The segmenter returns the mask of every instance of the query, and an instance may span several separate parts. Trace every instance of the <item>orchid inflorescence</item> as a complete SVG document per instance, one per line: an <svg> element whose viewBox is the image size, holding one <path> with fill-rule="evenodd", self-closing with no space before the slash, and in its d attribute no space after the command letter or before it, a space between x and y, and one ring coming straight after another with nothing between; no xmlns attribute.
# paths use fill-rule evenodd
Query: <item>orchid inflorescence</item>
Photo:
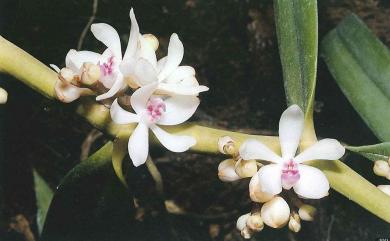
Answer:
<svg viewBox="0 0 390 241"><path fill-rule="evenodd" d="M59 73L55 89L58 99L66 103L71 102L85 95L97 95L96 99L109 107L113 122L120 125L137 124L128 142L128 154L135 167L145 163L149 154L149 128L164 147L173 152L184 152L197 143L193 136L171 135L160 127L181 124L190 118L196 110L200 102L198 94L209 89L205 86L199 85L192 66L180 66L184 53L184 47L177 34L171 34L167 56L157 60L156 51L159 46L158 38L151 34L141 34L132 8L130 12L131 27L127 49L122 53L120 38L115 29L108 24L100 23L91 25L92 34L108 48L101 54L95 52L70 50L66 57L66 67L61 69L54 65L50 65ZM323 139L296 154L304 128L304 114L298 105L292 105L282 114L279 125L279 137L281 149L281 156L275 153L264 144L254 139L248 139L239 146L233 139L227 136L220 138L218 145L221 153L232 156L219 164L218 175L222 181L230 182L245 178L251 178L249 185L250 198L255 204L251 213L244 214L237 221L237 227L246 239L254 232L261 231L265 224L273 228L280 228L287 224L292 231L296 232L300 231L300 220L312 221L316 208L302 202L299 198L310 199L319 199L328 195L329 183L325 175L318 169L305 164L309 160L336 160L344 155L345 149L336 139ZM289 199L295 207L290 208L285 199ZM281 192L284 188L287 194Z"/></svg>
<svg viewBox="0 0 390 241"><path fill-rule="evenodd" d="M190 66L180 66L184 53L184 47L177 34L172 34L169 43L167 56L157 60L156 53L159 44L157 38L151 34L141 34L132 8L130 12L131 26L129 40L126 50L122 56L120 39L116 30L108 24L100 23L91 25L91 30L95 37L103 43L107 48L102 54L88 51L82 51L70 50L66 57L66 68L60 69L54 65L50 65L60 74L55 89L57 96L62 102L71 102L84 95L97 95L96 100L103 101L110 109L112 120L118 124L139 123L128 141L128 150L130 158L136 167L146 162L148 154L148 130L151 129L154 134L164 147L174 152L182 152L187 150L197 142L192 136L171 135L159 127L159 125L175 125L183 123L193 115L200 102L198 97L199 93L209 89L205 86L200 86L195 76L195 70ZM127 110L132 109L135 113ZM130 106L126 104L130 101Z"/></svg>
<svg viewBox="0 0 390 241"><path fill-rule="evenodd" d="M249 238L252 232L263 230L261 228L254 228L252 224L254 217L269 226L275 228L281 228L288 223L289 229L297 233L300 229L300 220L312 221L315 208L302 202L297 198L312 199L319 199L327 196L330 187L327 178L319 169L306 165L305 162L312 160L337 160L345 154L345 149L336 139L322 139L296 155L304 127L304 115L301 109L296 105L291 105L282 115L279 124L279 137L282 155L279 156L262 143L253 139L249 139L243 142L238 150L234 147L235 143L231 138L225 137L221 138L219 143L220 149L224 154L231 154L233 158L221 162L218 169L218 175L222 181L235 181L244 178L252 177L249 184L249 192L251 200L257 204L251 214L245 214L238 219L237 227L245 238ZM286 198L290 199L295 209L291 210L285 199L281 196L283 188L287 191ZM258 206L259 202L262 206L260 210ZM229 153L225 150L234 150Z"/></svg>

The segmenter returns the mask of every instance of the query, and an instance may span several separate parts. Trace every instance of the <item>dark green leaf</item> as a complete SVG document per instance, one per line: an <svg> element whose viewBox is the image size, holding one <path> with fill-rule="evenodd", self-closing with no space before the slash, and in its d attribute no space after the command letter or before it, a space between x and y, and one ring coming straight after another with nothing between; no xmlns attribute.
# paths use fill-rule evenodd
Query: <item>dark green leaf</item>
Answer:
<svg viewBox="0 0 390 241"><path fill-rule="evenodd" d="M357 147L353 146L346 146L346 149L357 153L373 161L379 160L383 160L387 161L389 159L390 153L390 142L385 142L387 143L382 143L374 145L360 146Z"/></svg>
<svg viewBox="0 0 390 241"><path fill-rule="evenodd" d="M120 182L115 174L111 164L112 144L111 141L89 158L79 164L69 172L58 187L49 209L42 234L42 240L46 241L77 240L89 241L116 240L130 240L135 231L132 227L134 223L133 217L134 213L133 200L132 196L129 192Z"/></svg>
<svg viewBox="0 0 390 241"><path fill-rule="evenodd" d="M330 71L345 95L366 123L378 138L383 141L390 141L390 78L390 53L388 48L384 45L374 36L363 22L356 15L350 15L343 20L336 29L332 30L324 39L321 46L321 52L327 64Z"/></svg>
<svg viewBox="0 0 390 241"><path fill-rule="evenodd" d="M37 224L39 232L40 234L42 231L43 227L49 206L53 197L53 192L46 182L45 181L39 174L36 170L33 170L34 182L34 186L36 198L37 206Z"/></svg>
<svg viewBox="0 0 390 241"><path fill-rule="evenodd" d="M109 142L89 158L83 161L74 168L67 174L58 187L51 204L47 215L42 234L42 241L111 241L132 240L137 241L141 240L148 241L183 240L176 230L173 224L166 214L165 209L161 209L151 215L145 214L144 220L140 222L135 219L134 199L131 192L135 187L135 183L139 184L140 176L145 176L143 166L133 169L134 173L138 174L131 181L129 188L125 187L118 178L113 168L111 157L113 149L113 143ZM148 196L146 201L151 202L159 202L160 207L163 207L163 200L157 200L159 197L152 197ZM137 187L144 193L143 187Z"/></svg>
<svg viewBox="0 0 390 241"><path fill-rule="evenodd" d="M281 60L283 71L284 83L288 105L297 104L307 113L311 115L314 98L316 77L318 44L317 2L314 0L275 0L275 19Z"/></svg>

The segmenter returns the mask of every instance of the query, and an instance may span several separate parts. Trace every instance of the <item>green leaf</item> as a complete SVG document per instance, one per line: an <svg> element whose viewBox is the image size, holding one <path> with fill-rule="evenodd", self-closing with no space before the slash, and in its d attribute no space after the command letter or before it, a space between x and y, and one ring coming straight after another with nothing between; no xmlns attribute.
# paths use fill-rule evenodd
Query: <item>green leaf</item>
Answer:
<svg viewBox="0 0 390 241"><path fill-rule="evenodd" d="M390 54L389 49L378 40L370 31L367 27L357 16L352 14L348 16L333 30L323 39L321 46L321 54L327 64L329 69L342 91L365 122L378 138L383 141L390 141L390 84L389 80L390 74Z"/></svg>
<svg viewBox="0 0 390 241"><path fill-rule="evenodd" d="M48 209L50 204L53 197L53 192L46 182L45 181L34 168L33 170L34 182L34 186L36 198L37 206L37 224L39 233L41 233L44 225Z"/></svg>
<svg viewBox="0 0 390 241"><path fill-rule="evenodd" d="M382 143L373 145L361 146L346 146L346 149L351 150L349 151L355 152L365 157L370 160L374 161L379 160L385 160L385 161L389 160L390 154L390 142L385 142L387 143Z"/></svg>
<svg viewBox="0 0 390 241"><path fill-rule="evenodd" d="M67 174L58 187L54 196L48 212L42 234L42 241L81 240L85 241L120 240L130 240L136 229L132 228L134 224L134 215L133 198L130 192L119 181L114 172L111 162L111 156L113 147L112 142L109 142L89 158L83 161L74 168Z"/></svg>
<svg viewBox="0 0 390 241"><path fill-rule="evenodd" d="M277 32L281 62L282 63L284 83L287 101L288 105L294 104L298 104L311 118L315 91L318 45L317 1L313 0L275 0L274 3L276 28Z"/></svg>

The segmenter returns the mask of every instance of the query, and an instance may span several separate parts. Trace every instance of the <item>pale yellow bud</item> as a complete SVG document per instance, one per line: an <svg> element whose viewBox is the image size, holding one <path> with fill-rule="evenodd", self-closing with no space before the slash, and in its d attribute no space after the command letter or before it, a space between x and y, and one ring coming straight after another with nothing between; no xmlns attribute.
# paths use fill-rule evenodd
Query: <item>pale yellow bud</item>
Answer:
<svg viewBox="0 0 390 241"><path fill-rule="evenodd" d="M246 213L248 214L244 214L240 216L237 220L236 224L236 228L241 231L242 230L246 227L246 225L247 221L250 216L250 213Z"/></svg>
<svg viewBox="0 0 390 241"><path fill-rule="evenodd" d="M59 78L63 81L67 83L71 83L75 77L75 74L71 69L67 68L62 68L59 73Z"/></svg>
<svg viewBox="0 0 390 241"><path fill-rule="evenodd" d="M296 233L300 231L301 227L301 225L300 218L298 214L294 212L290 217L289 223L288 226L290 230Z"/></svg>
<svg viewBox="0 0 390 241"><path fill-rule="evenodd" d="M257 173L251 178L251 180L249 184L249 192L251 200L255 202L263 203L271 200L274 196L270 194L263 192L262 193L262 188L259 181L259 177Z"/></svg>
<svg viewBox="0 0 390 241"><path fill-rule="evenodd" d="M242 178L244 178L251 177L257 173L257 164L255 160L241 160L236 166L235 170L238 175Z"/></svg>
<svg viewBox="0 0 390 241"><path fill-rule="evenodd" d="M261 217L264 223L269 226L273 228L280 228L286 225L289 220L290 214L290 209L286 201L282 198L278 196L276 196L271 200L267 202L262 206L261 211Z"/></svg>
<svg viewBox="0 0 390 241"><path fill-rule="evenodd" d="M374 164L373 171L376 175L384 177L388 176L390 172L390 167L387 161L379 160L378 160L374 162Z"/></svg>
<svg viewBox="0 0 390 241"><path fill-rule="evenodd" d="M218 167L218 176L220 180L226 182L230 182L235 181L241 179L241 177L236 173L235 168L235 160L231 159L228 159L221 162Z"/></svg>
<svg viewBox="0 0 390 241"><path fill-rule="evenodd" d="M313 221L317 210L316 209L316 208L310 205L304 204L299 208L298 213L300 218L305 221Z"/></svg>
<svg viewBox="0 0 390 241"><path fill-rule="evenodd" d="M156 37L152 34L143 34L143 37L146 41L154 50L155 51L157 50L159 46L159 42L157 38L158 37Z"/></svg>
<svg viewBox="0 0 390 241"><path fill-rule="evenodd" d="M0 104L4 104L6 103L8 98L8 94L6 90L2 88L0 88Z"/></svg>
<svg viewBox="0 0 390 241"><path fill-rule="evenodd" d="M81 82L85 85L89 86L92 85L98 81L101 75L100 67L99 66L92 63L87 62L85 63L84 63L82 67Z"/></svg>
<svg viewBox="0 0 390 241"><path fill-rule="evenodd" d="M223 154L233 155L237 155L237 149L234 141L231 137L227 136L223 136L218 139L218 145L219 151Z"/></svg>
<svg viewBox="0 0 390 241"><path fill-rule="evenodd" d="M377 187L383 192L388 195L390 196L390 185L378 185Z"/></svg>
<svg viewBox="0 0 390 241"><path fill-rule="evenodd" d="M245 228L241 230L241 236L245 239L250 239L252 237L253 233L253 231L252 231L247 227L243 227Z"/></svg>
<svg viewBox="0 0 390 241"><path fill-rule="evenodd" d="M248 218L246 223L247 227L254 231L258 232L262 230L264 227L264 223L261 217L260 211L255 213L251 214Z"/></svg>

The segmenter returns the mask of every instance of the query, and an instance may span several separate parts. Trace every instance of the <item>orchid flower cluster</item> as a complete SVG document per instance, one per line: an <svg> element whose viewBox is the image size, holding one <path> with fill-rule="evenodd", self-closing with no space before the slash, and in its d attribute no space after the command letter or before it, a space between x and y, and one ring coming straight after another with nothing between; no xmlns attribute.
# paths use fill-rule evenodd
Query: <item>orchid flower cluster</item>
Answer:
<svg viewBox="0 0 390 241"><path fill-rule="evenodd" d="M165 148L174 152L184 152L197 143L194 137L173 135L159 127L181 124L190 118L196 110L200 102L198 94L209 89L205 86L199 85L193 67L180 65L184 54L184 47L177 34L171 34L167 56L157 60L156 53L159 43L156 37L150 34L141 34L132 8L130 12L131 30L126 51L122 54L120 38L116 30L108 24L100 23L91 25L92 34L108 48L101 54L95 52L70 50L66 57L66 67L61 69L54 65L50 65L58 72L59 78L55 87L56 94L60 100L67 103L75 100L84 95L97 95L96 99L109 106L112 120L119 125L137 124L128 142L128 153L134 165L139 166L146 162L149 150L149 128ZM323 139L296 155L304 127L304 114L298 105L292 105L282 114L279 125L279 135L281 150L281 157L258 140L250 139L243 142L239 148L233 139L227 136L220 138L218 145L222 153L232 156L218 165L218 176L223 181L230 182L250 177L249 188L250 199L256 204L252 212L242 215L237 221L237 227L245 238L249 238L254 232L262 230L265 224L273 228L281 228L287 224L292 231L297 232L301 229L300 220L312 221L315 208L302 202L299 198L310 199L319 199L328 195L329 183L326 176L318 169L305 164L309 160L336 160L344 155L345 149L336 139ZM291 208L285 199L292 201L295 207ZM288 194L282 193L283 188Z"/></svg>
<svg viewBox="0 0 390 241"><path fill-rule="evenodd" d="M254 139L247 139L237 151L234 140L228 137L221 138L219 142L220 151L225 154L229 154L233 157L220 163L218 170L218 176L223 181L234 181L244 178L252 177L249 183L249 194L252 201L256 204L252 212L241 216L237 221L237 226L244 238L250 238L253 233L262 230L265 224L273 228L280 228L288 224L291 231L298 232L301 227L300 220L312 221L315 212L315 208L302 202L299 198L308 199L319 199L327 196L330 187L327 179L323 172L316 168L306 165L307 160L337 160L345 154L345 149L336 139L322 139L296 155L299 145L304 126L304 115L301 109L296 105L292 105L282 114L279 124L279 136L281 151L281 157L275 153L262 143ZM296 206L292 210L282 195L283 188L287 192L285 196Z"/></svg>
<svg viewBox="0 0 390 241"><path fill-rule="evenodd" d="M71 102L85 95L97 95L96 100L101 101L109 106L112 119L115 123L123 125L137 122L137 126L129 139L128 146L129 155L134 165L139 166L147 160L149 145L148 136L149 128L165 148L174 152L184 152L197 143L194 137L188 136L181 136L169 134L158 126L168 126L180 124L189 119L195 112L200 102L198 94L209 89L205 86L200 86L195 76L195 71L192 66L180 66L184 53L184 47L177 34L172 34L169 43L167 56L157 60L156 53L159 43L156 37L151 34L141 34L132 8L130 12L131 27L129 39L126 51L122 54L120 38L116 30L106 23L91 24L92 34L108 48L101 54L89 51L82 51L70 50L65 59L66 67L61 69L54 65L50 65L60 74L55 89L58 99L67 103Z"/></svg>

